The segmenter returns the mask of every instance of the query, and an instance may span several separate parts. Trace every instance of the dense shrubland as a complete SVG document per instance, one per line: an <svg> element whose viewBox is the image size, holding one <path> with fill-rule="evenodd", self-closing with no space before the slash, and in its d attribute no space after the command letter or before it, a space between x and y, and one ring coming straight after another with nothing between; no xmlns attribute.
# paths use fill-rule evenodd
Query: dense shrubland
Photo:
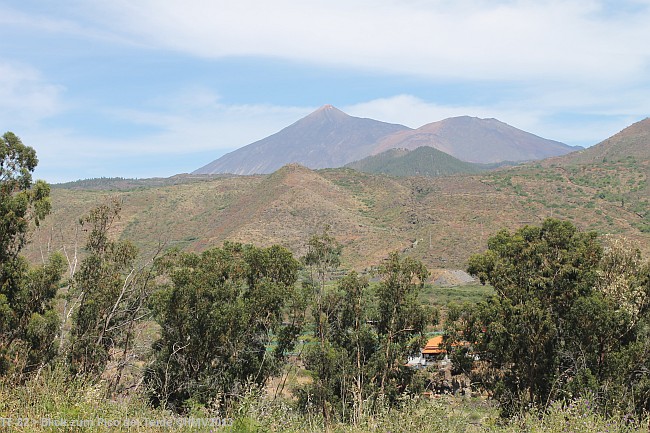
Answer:
<svg viewBox="0 0 650 433"><path fill-rule="evenodd" d="M298 259L279 245L267 248L231 243L196 254L172 250L144 259L129 241L112 239L111 226L119 219L120 202L101 203L79 222L87 237L79 268L65 259L57 253L35 267L20 256L32 224L37 224L50 212L48 184L30 178L37 163L35 152L7 132L0 145L0 419L173 419L221 417L234 420L233 431L427 431L633 431L650 409L650 266L629 243L582 232L570 223L549 218L540 228L527 226L515 232L501 231L489 239L487 252L471 257L468 271L493 287L495 295L478 303L449 307L445 313L446 340L456 371L471 376L478 398L429 400L421 397L432 379L428 373L405 367L405 360L421 348L427 332L440 323L441 312L420 300L428 273L423 263L391 252L378 270L374 284L353 271L334 281L330 277L340 264L341 247L327 228L306 241L307 255ZM499 421L492 401L509 421ZM288 379L300 369L303 381ZM155 427L138 426L139 431L157 431Z"/></svg>

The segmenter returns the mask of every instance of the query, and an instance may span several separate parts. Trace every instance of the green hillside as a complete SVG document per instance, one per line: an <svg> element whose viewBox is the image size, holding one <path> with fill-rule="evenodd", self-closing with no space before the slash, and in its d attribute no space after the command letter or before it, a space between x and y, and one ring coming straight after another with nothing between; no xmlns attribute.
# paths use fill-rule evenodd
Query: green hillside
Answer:
<svg viewBox="0 0 650 433"><path fill-rule="evenodd" d="M423 146L411 151L404 149L390 149L384 152L347 164L346 167L368 173L384 174L401 177L414 176L436 177L464 173L476 173L487 170L488 166L465 162L432 147Z"/></svg>

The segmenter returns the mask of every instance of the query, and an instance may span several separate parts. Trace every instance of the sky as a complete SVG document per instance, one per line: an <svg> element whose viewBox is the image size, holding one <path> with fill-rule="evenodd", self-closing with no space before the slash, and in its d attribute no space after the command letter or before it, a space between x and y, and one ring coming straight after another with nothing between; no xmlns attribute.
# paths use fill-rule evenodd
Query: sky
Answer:
<svg viewBox="0 0 650 433"><path fill-rule="evenodd" d="M277 132L325 104L331 104L349 114L414 127L460 115L494 118L537 135L572 145L591 146L650 114L650 0L110 0L0 0L0 130L13 132L36 150L40 161L35 176L54 183L96 177L164 177L192 171L233 150Z"/></svg>

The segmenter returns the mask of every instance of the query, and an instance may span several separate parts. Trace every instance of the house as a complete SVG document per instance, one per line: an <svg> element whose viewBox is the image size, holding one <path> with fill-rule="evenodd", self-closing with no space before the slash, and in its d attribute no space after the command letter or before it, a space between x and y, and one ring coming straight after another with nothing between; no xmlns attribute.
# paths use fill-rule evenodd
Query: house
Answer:
<svg viewBox="0 0 650 433"><path fill-rule="evenodd" d="M419 355L410 357L407 363L408 366L416 368L420 368L430 366L435 364L439 364L439 366L443 366L449 363L446 350L444 347L443 341L444 337L441 335L437 335L429 339Z"/></svg>
<svg viewBox="0 0 650 433"><path fill-rule="evenodd" d="M424 347L421 350L420 354L410 357L407 364L409 366L417 368L425 367L434 365L443 368L451 363L444 342L444 335L437 335L428 339L428 340ZM461 342L459 343L453 343L451 347L465 347L469 348L469 343L465 342Z"/></svg>
<svg viewBox="0 0 650 433"><path fill-rule="evenodd" d="M421 354L424 359L431 362L439 360L442 356L446 356L446 350L443 344L444 337L442 335L438 335L433 337L428 340L424 348L422 349Z"/></svg>

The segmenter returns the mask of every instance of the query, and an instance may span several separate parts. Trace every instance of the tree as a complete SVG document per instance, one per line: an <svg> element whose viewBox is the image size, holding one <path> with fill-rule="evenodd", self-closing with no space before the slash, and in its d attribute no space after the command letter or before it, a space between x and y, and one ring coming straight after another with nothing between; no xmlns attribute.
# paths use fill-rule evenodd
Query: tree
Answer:
<svg viewBox="0 0 650 433"><path fill-rule="evenodd" d="M334 237L329 234L329 225L324 228L322 233L313 235L308 242L308 252L302 259L303 263L309 267L310 271L309 279L305 282L307 286L312 287L315 293L315 301L311 312L315 322L316 335L320 342L319 348L309 349L305 355L305 362L315 370L316 380L315 385L312 390L315 394L315 400L319 403L325 424L329 426L331 399L337 393L331 394L331 388L337 367L334 360L338 358L336 350L328 341L328 332L327 325L335 311L330 310L337 307L336 297L326 295L326 283L328 274L339 267L342 247Z"/></svg>
<svg viewBox="0 0 650 433"><path fill-rule="evenodd" d="M109 362L121 355L120 359L114 367L110 390L114 392L119 384L128 353L133 343L136 324L148 316L146 301L149 295L150 270L143 268L138 269L135 264L138 254L136 247L128 241L113 241L108 235L114 222L119 216L121 205L116 198L93 209L80 222L82 226L88 227L88 236L85 248L88 254L82 261L79 269L74 276L72 292L78 299L78 307L73 316L70 347L68 357L72 373L96 379L103 374Z"/></svg>
<svg viewBox="0 0 650 433"><path fill-rule="evenodd" d="M541 406L548 402L562 377L560 370L564 347L575 331L567 325L577 300L592 293L597 277L596 268L602 255L602 249L594 233L580 233L571 223L548 218L541 227L527 226L512 234L504 229L488 240L488 252L470 257L468 271L494 287L498 296L478 306L476 312L484 332L471 336L476 342L477 348L493 366L504 369L504 376L497 393L505 410L516 410L523 405L531 404Z"/></svg>
<svg viewBox="0 0 650 433"><path fill-rule="evenodd" d="M604 253L598 268L598 280L593 295L581 301L575 308L572 325L579 333L572 346L577 361L575 369L579 380L574 380L569 390L573 395L580 395L586 390L599 398L605 411L616 410L639 414L650 411L650 382L648 378L650 371L650 336L648 332L650 321L650 263L643 261L640 251L629 240L609 237L605 241Z"/></svg>
<svg viewBox="0 0 650 433"><path fill-rule="evenodd" d="M466 301L461 304L453 302L448 304L444 324L444 344L450 359L452 366L452 375L463 374L469 377L477 377L471 373L474 367L474 357L464 335L464 330L471 329L475 325L471 322L473 318L470 313L473 307L472 302ZM476 332L469 332L471 334Z"/></svg>
<svg viewBox="0 0 650 433"><path fill-rule="evenodd" d="M426 268L419 262L410 258L400 258L397 253L392 253L380 270L382 280L373 292L369 287L368 281L353 271L340 280L337 286L324 296L322 304L322 328L315 331L316 336L322 336L321 345L310 346L304 357L305 368L312 374L313 382L300 389L299 399L303 408L319 407L326 422L334 415L357 422L363 414L371 412L376 403L394 404L400 394L410 392L414 376L412 370L404 366L408 356L420 349L426 326L437 321L437 312L420 304L417 298L428 275Z"/></svg>
<svg viewBox="0 0 650 433"><path fill-rule="evenodd" d="M396 252L390 254L385 264L381 266L379 273L383 277L377 291L378 303L377 331L379 336L381 351L381 355L378 366L381 371L379 389L380 395L392 397L399 393L403 392L410 379L412 371L404 367L404 361L407 356L418 351L422 346L425 328L437 320L437 312L420 304L418 298L421 290L429 274L425 266L420 262L408 257L401 259Z"/></svg>
<svg viewBox="0 0 650 433"><path fill-rule="evenodd" d="M309 410L311 406L320 409L324 420L327 424L334 413L345 419L349 416L355 423L359 421L363 412L365 403L372 386L368 377L368 363L377 349L377 339L376 332L370 323L368 303L374 301L368 297L369 284L366 278L360 276L355 272L351 272L339 281L337 287L326 294L321 305L321 328L315 330L316 337L321 336L320 345L307 346L303 359L305 367L311 374L313 382L300 390L299 395L302 407Z"/></svg>
<svg viewBox="0 0 650 433"><path fill-rule="evenodd" d="M20 139L11 132L6 132L0 140L0 263L7 263L16 258L26 242L30 223L33 222L37 225L50 212L51 206L49 197L50 191L49 185L43 181L32 182L32 174L38 163L34 149L24 145Z"/></svg>
<svg viewBox="0 0 650 433"><path fill-rule="evenodd" d="M324 315L322 302L325 295L325 285L327 280L328 274L339 267L342 247L334 237L329 234L329 226L326 226L321 234L316 234L311 237L308 242L308 252L302 259L303 263L311 269L311 274L308 283L314 287L316 292L316 308L314 315L316 322L316 326L322 345L324 344L324 323L327 319Z"/></svg>
<svg viewBox="0 0 650 433"><path fill-rule="evenodd" d="M240 397L248 384L262 386L270 376L277 373L287 351L292 349L302 324L285 315L294 295L299 264L288 250L278 246L260 248L227 242L223 247L208 250L201 254L173 252L162 257L156 265L162 282L152 302L156 320L161 328L161 336L154 346L154 361L147 371L145 378L152 391L151 398L153 403L182 411L192 404L227 403ZM270 350L274 338L277 342L274 349Z"/></svg>
<svg viewBox="0 0 650 433"><path fill-rule="evenodd" d="M343 307L340 314L341 330L337 339L340 346L346 349L351 365L350 373L352 385L352 419L355 424L359 422L364 412L364 403L368 396L369 380L367 376L366 366L376 349L376 333L370 323L370 311L365 306L369 284L367 279L360 276L355 272L351 272L342 279L339 286L343 293Z"/></svg>
<svg viewBox="0 0 650 433"><path fill-rule="evenodd" d="M32 174L38 162L34 149L24 145L18 137L8 131L0 138L0 376L11 375L15 381L21 381L27 373L38 369L53 357L56 352L55 338L58 327L58 317L54 309L53 302L64 268L63 259L60 255L53 255L45 265L33 269L19 254L27 241L30 224L38 224L50 212L49 185L42 181L32 182Z"/></svg>
<svg viewBox="0 0 650 433"><path fill-rule="evenodd" d="M494 286L497 295L481 303L463 318L464 325L458 328L473 345L483 361L499 372L495 376L500 378L493 388L500 401L504 415L510 415L530 406L543 408L557 398L572 398L589 393L597 395L604 407L621 406L639 385L639 372L647 371L648 338L644 334L647 328L650 288L645 281L647 269L640 265L640 254L615 244L604 250L595 233L578 231L570 222L548 219L539 227L527 226L513 233L503 230L488 240L488 252L470 257L469 272ZM646 410L649 399L645 398L643 404Z"/></svg>

